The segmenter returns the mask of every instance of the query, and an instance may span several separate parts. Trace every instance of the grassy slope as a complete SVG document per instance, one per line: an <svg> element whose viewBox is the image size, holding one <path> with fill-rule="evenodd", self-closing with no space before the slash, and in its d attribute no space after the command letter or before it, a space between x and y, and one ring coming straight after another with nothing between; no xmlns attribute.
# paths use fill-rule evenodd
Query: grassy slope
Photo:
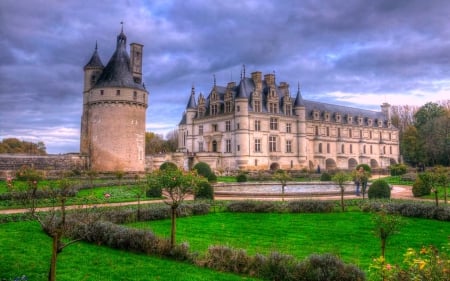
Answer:
<svg viewBox="0 0 450 281"><path fill-rule="evenodd" d="M187 264L143 255L125 252L80 242L67 247L59 256L57 271L57 279L61 281L100 280L146 281L151 280L177 280L181 281L188 280L196 281L205 280L256 280L234 275L221 273ZM47 280L47 272L50 258L51 240L41 230L39 225L34 222L22 222L16 223L0 224L0 280L26 275L32 281Z"/></svg>
<svg viewBox="0 0 450 281"><path fill-rule="evenodd" d="M204 253L209 245L228 245L232 247L245 249L250 253L267 253L274 251L291 254L299 258L303 258L313 253L335 253L349 263L356 264L367 270L372 259L380 255L379 239L373 235L373 225L370 214L358 212L347 212L345 213L319 214L258 214L236 213L219 213L178 219L177 230L177 238L179 242L186 241L190 244L192 250ZM388 242L387 251L387 260L392 263L402 263L404 252L411 247L419 250L422 245L429 245L442 246L447 245L450 232L450 223L419 219L405 219L406 223L399 234L394 235ZM169 220L131 224L135 226L149 228L159 235L169 237L170 224Z"/></svg>

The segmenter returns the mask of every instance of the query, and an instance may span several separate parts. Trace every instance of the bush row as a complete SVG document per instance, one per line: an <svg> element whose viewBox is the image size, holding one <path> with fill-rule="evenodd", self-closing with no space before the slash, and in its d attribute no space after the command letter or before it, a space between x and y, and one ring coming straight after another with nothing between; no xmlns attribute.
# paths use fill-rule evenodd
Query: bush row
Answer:
<svg viewBox="0 0 450 281"><path fill-rule="evenodd" d="M60 193L58 190L52 190L38 189L40 190L36 190L34 195L32 195L32 191L12 192L8 192L0 194L0 200L15 200L19 201L28 200L32 198L32 197L36 199L45 199L52 198L56 197L55 194L56 191L56 195ZM65 192L64 196L69 197L75 197L77 192L76 188L69 191L63 191Z"/></svg>
<svg viewBox="0 0 450 281"><path fill-rule="evenodd" d="M72 226L70 236L74 239L82 239L89 242L122 250L130 251L165 257L181 261L186 261L220 271L243 274L269 280L302 280L306 281L313 280L338 280L347 281L366 280L363 272L353 265L347 265L338 258L330 254L318 255L313 255L302 261L298 261L291 256L275 253L266 256L259 254L250 257L245 250L231 248L224 246L211 246L204 258L200 258L195 254L190 252L188 244L180 244L171 249L169 240L157 237L152 231L131 228L104 221L98 221L91 224L80 224Z"/></svg>
<svg viewBox="0 0 450 281"><path fill-rule="evenodd" d="M176 260L192 261L192 256L189 252L189 247L185 244L176 245L174 248L171 248L169 240L157 237L154 233L148 230L145 230L130 228L105 221L98 221L91 224L79 224L71 227L70 237L74 239L81 239L85 241L118 249L172 258Z"/></svg>
<svg viewBox="0 0 450 281"><path fill-rule="evenodd" d="M441 221L450 221L450 207L446 206L436 206L430 203L416 202L406 202L402 203L396 202L371 201L364 203L361 207L361 209L366 212L377 212L383 210L391 214L396 214L407 217L423 218L428 219L435 219Z"/></svg>
<svg viewBox="0 0 450 281"><path fill-rule="evenodd" d="M355 266L344 264L340 259L333 255L329 254L318 255L314 254L302 261L297 260L291 256L273 252L267 256L257 254L254 256L249 256L244 249L234 249L224 246L211 246L208 250L208 252L204 262L205 266L216 270L248 275L268 280L298 280L302 281L317 280L329 281L340 280L344 281L357 280L365 280L365 274Z"/></svg>
<svg viewBox="0 0 450 281"><path fill-rule="evenodd" d="M248 200L246 201L237 201L229 203L226 207L226 210L232 212L251 212L258 213L279 212L302 213L321 213L332 212L334 209L334 202L330 201L318 200L317 201L307 200L290 201L286 203L283 203L271 201L252 201Z"/></svg>
<svg viewBox="0 0 450 281"><path fill-rule="evenodd" d="M116 208L103 210L99 213L101 213L102 220L108 221L113 223L122 224L134 222L138 221L146 221L167 219L170 218L171 214L170 206L162 205L146 205L145 207L141 207L139 211L139 218L138 216L136 208L130 207L125 209L121 208ZM182 204L177 210L177 217L182 217L194 215L203 215L208 214L210 209L210 205L205 203L195 203L193 204Z"/></svg>

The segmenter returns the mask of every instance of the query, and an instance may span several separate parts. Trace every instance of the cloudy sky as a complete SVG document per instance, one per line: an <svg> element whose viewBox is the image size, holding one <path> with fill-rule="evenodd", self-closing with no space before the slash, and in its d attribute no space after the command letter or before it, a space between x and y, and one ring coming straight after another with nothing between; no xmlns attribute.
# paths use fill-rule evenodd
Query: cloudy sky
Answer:
<svg viewBox="0 0 450 281"><path fill-rule="evenodd" d="M122 22L129 43L136 42L144 45L144 81L150 93L146 130L163 134L176 128L194 84L197 93L209 94L215 74L218 85L225 85L230 81L238 82L243 64L248 75L252 72L275 73L278 82L285 81L291 85L291 93L296 94L298 82L305 99L378 110L381 103L388 102L393 105L422 105L430 101L434 102L450 99L450 1L394 0L369 1L363 0L328 1L304 0L241 0L237 1L211 0L117 0L113 1L93 0L0 0L0 139L13 137L32 142L43 141L49 153L78 152L83 82L83 67L92 55L97 41L100 56L105 66L113 53Z"/></svg>

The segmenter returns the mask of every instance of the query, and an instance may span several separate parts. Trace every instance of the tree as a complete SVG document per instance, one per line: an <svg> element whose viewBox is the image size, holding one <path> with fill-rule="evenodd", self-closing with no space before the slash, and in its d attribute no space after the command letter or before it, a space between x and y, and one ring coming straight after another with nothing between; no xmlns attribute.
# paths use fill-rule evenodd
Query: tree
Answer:
<svg viewBox="0 0 450 281"><path fill-rule="evenodd" d="M7 139L3 139L0 143L0 153L24 154L37 155L46 155L46 148L44 142L40 141L37 143L22 141L16 138L5 138Z"/></svg>
<svg viewBox="0 0 450 281"><path fill-rule="evenodd" d="M377 213L373 216L374 228L374 232L376 236L380 238L381 244L381 255L384 260L387 241L389 237L398 232L402 225L402 221L400 216L390 215L386 214L386 212L382 211Z"/></svg>
<svg viewBox="0 0 450 281"><path fill-rule="evenodd" d="M414 166L420 163L424 163L425 159L423 148L423 143L416 127L414 126L408 126L403 134L402 139L400 143L401 153L403 156L405 161L410 164Z"/></svg>
<svg viewBox="0 0 450 281"><path fill-rule="evenodd" d="M347 173L343 172L337 172L332 178L333 182L334 182L338 185L340 189L341 201L341 208L344 213L345 210L344 198L345 186L345 182L351 180L351 175Z"/></svg>
<svg viewBox="0 0 450 281"><path fill-rule="evenodd" d="M178 169L167 169L165 170L159 170L152 173L148 178L149 184L152 185L159 185L169 198L163 202L171 207L171 235L170 242L172 249L175 245L176 237L176 216L177 210L189 193L193 193L199 184L206 180L195 172L196 171L185 172Z"/></svg>
<svg viewBox="0 0 450 281"><path fill-rule="evenodd" d="M167 152L174 152L177 150L178 146L178 129L174 129L166 134L165 148Z"/></svg>
<svg viewBox="0 0 450 281"><path fill-rule="evenodd" d="M282 191L282 201L284 201L285 189L286 186L288 181L292 180L292 178L285 170L279 169L275 171L274 175L274 179L275 179L281 183Z"/></svg>
<svg viewBox="0 0 450 281"><path fill-rule="evenodd" d="M141 207L140 209L141 198L143 198L146 194L148 187L146 183L141 181L137 180L135 185L130 186L129 189L132 193L136 196L138 204L137 205L137 216L138 220L140 220L141 214Z"/></svg>
<svg viewBox="0 0 450 281"><path fill-rule="evenodd" d="M146 132L145 135L145 152L147 155L150 154L155 154L162 153L164 150L164 141L162 136L154 133L152 132Z"/></svg>

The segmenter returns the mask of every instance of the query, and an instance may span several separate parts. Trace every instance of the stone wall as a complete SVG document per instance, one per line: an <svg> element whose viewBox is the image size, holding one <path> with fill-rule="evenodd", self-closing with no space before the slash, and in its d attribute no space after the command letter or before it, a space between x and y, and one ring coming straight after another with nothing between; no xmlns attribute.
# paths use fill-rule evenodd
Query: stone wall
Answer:
<svg viewBox="0 0 450 281"><path fill-rule="evenodd" d="M35 169L47 171L49 175L55 174L60 171L83 170L86 166L86 158L77 154L71 154L49 155L44 156L22 155L0 154L0 179L4 179L8 176L13 176L18 169L24 165L34 167Z"/></svg>

